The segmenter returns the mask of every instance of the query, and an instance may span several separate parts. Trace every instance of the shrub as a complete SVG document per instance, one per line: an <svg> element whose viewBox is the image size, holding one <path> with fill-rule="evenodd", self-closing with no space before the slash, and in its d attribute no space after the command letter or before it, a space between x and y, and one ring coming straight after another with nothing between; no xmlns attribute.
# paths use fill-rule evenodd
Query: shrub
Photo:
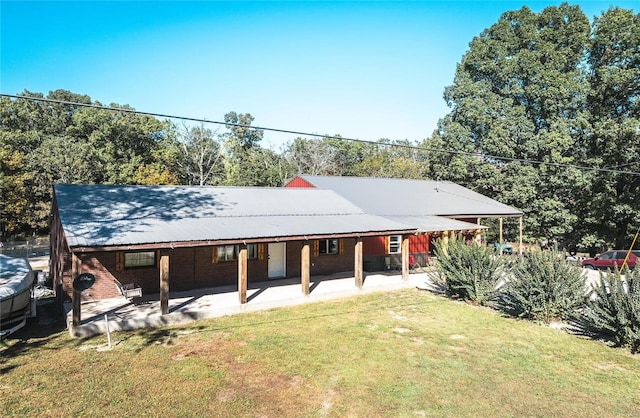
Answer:
<svg viewBox="0 0 640 418"><path fill-rule="evenodd" d="M586 304L585 283L581 268L567 262L554 251L548 252L527 252L513 263L512 276L502 290L505 294L504 303L506 309L511 313L519 317L540 321L547 323L557 319L568 319L576 316L577 310Z"/></svg>
<svg viewBox="0 0 640 418"><path fill-rule="evenodd" d="M503 258L497 256L491 248L474 244L467 245L462 240L452 239L446 244L441 240L437 241L435 245L437 253L437 258L435 262L437 275L432 275L432 280L445 288L450 295L482 305L489 305L494 303L498 297L497 286L504 276L503 269Z"/></svg>
<svg viewBox="0 0 640 418"><path fill-rule="evenodd" d="M591 328L611 338L617 346L630 348L632 352L637 352L640 347L640 273L636 268L632 271L625 269L623 276L618 271L600 274L599 285L595 287L595 298L589 302L584 318Z"/></svg>

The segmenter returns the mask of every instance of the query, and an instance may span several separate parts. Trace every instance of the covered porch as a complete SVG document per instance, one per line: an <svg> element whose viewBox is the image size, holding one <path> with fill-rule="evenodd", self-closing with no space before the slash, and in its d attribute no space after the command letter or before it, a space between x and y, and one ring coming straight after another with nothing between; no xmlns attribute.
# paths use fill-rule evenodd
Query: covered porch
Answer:
<svg viewBox="0 0 640 418"><path fill-rule="evenodd" d="M180 292L170 292L168 300L168 313L163 315L160 308L161 303L159 294L150 294L131 302L123 297L97 300L81 303L82 320L74 326L72 304L66 302L65 307L67 327L72 337L86 337L107 333L107 317L110 331L125 331L166 325L181 324L201 319L218 317L281 307L348 297L374 292L411 288L424 284L428 279L426 273L413 271L406 278L399 272L379 272L366 274L361 287L355 286L353 273L346 273L323 276L311 277L309 283L309 293L306 295L300 292L301 278L282 279L248 283L246 294L246 303L238 304L238 287L234 285L197 289Z"/></svg>

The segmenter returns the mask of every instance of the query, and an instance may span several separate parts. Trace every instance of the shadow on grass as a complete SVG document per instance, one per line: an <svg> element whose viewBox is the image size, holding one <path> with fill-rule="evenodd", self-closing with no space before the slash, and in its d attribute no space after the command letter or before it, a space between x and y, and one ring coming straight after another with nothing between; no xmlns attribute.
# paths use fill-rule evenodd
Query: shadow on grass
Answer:
<svg viewBox="0 0 640 418"><path fill-rule="evenodd" d="M27 320L27 324L21 329L14 333L4 338L0 346L0 361L9 358L21 355L31 350L40 349L56 337L67 328L62 316L56 311L55 303L37 305L37 316Z"/></svg>

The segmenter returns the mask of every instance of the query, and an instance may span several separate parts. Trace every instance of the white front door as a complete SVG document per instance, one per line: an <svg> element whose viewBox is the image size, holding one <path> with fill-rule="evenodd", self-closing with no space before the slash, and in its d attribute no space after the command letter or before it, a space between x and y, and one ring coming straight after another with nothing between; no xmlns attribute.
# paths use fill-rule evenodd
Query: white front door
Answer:
<svg viewBox="0 0 640 418"><path fill-rule="evenodd" d="M268 243L268 278L282 278L286 276L286 243Z"/></svg>

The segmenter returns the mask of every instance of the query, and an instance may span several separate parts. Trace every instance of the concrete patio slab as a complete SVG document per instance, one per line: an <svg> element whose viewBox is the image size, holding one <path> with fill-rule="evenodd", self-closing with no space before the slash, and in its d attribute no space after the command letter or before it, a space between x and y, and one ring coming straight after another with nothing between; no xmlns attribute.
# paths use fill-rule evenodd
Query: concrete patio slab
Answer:
<svg viewBox="0 0 640 418"><path fill-rule="evenodd" d="M107 333L107 317L110 331L121 331L186 323L196 320L250 312L284 306L290 306L313 302L342 298L374 292L387 291L405 288L421 287L427 280L427 274L422 272L412 272L407 281L403 281L399 271L366 274L362 289L355 286L354 276L336 275L311 278L309 296L302 295L301 279L286 279L249 283L247 291L247 303L240 304L236 286L213 287L184 292L170 292L169 313L161 316L160 309L159 295L146 295L131 302L123 297L86 302L81 305L82 320L80 325L74 326L72 322L71 303L65 303L67 327L72 337L85 337Z"/></svg>

